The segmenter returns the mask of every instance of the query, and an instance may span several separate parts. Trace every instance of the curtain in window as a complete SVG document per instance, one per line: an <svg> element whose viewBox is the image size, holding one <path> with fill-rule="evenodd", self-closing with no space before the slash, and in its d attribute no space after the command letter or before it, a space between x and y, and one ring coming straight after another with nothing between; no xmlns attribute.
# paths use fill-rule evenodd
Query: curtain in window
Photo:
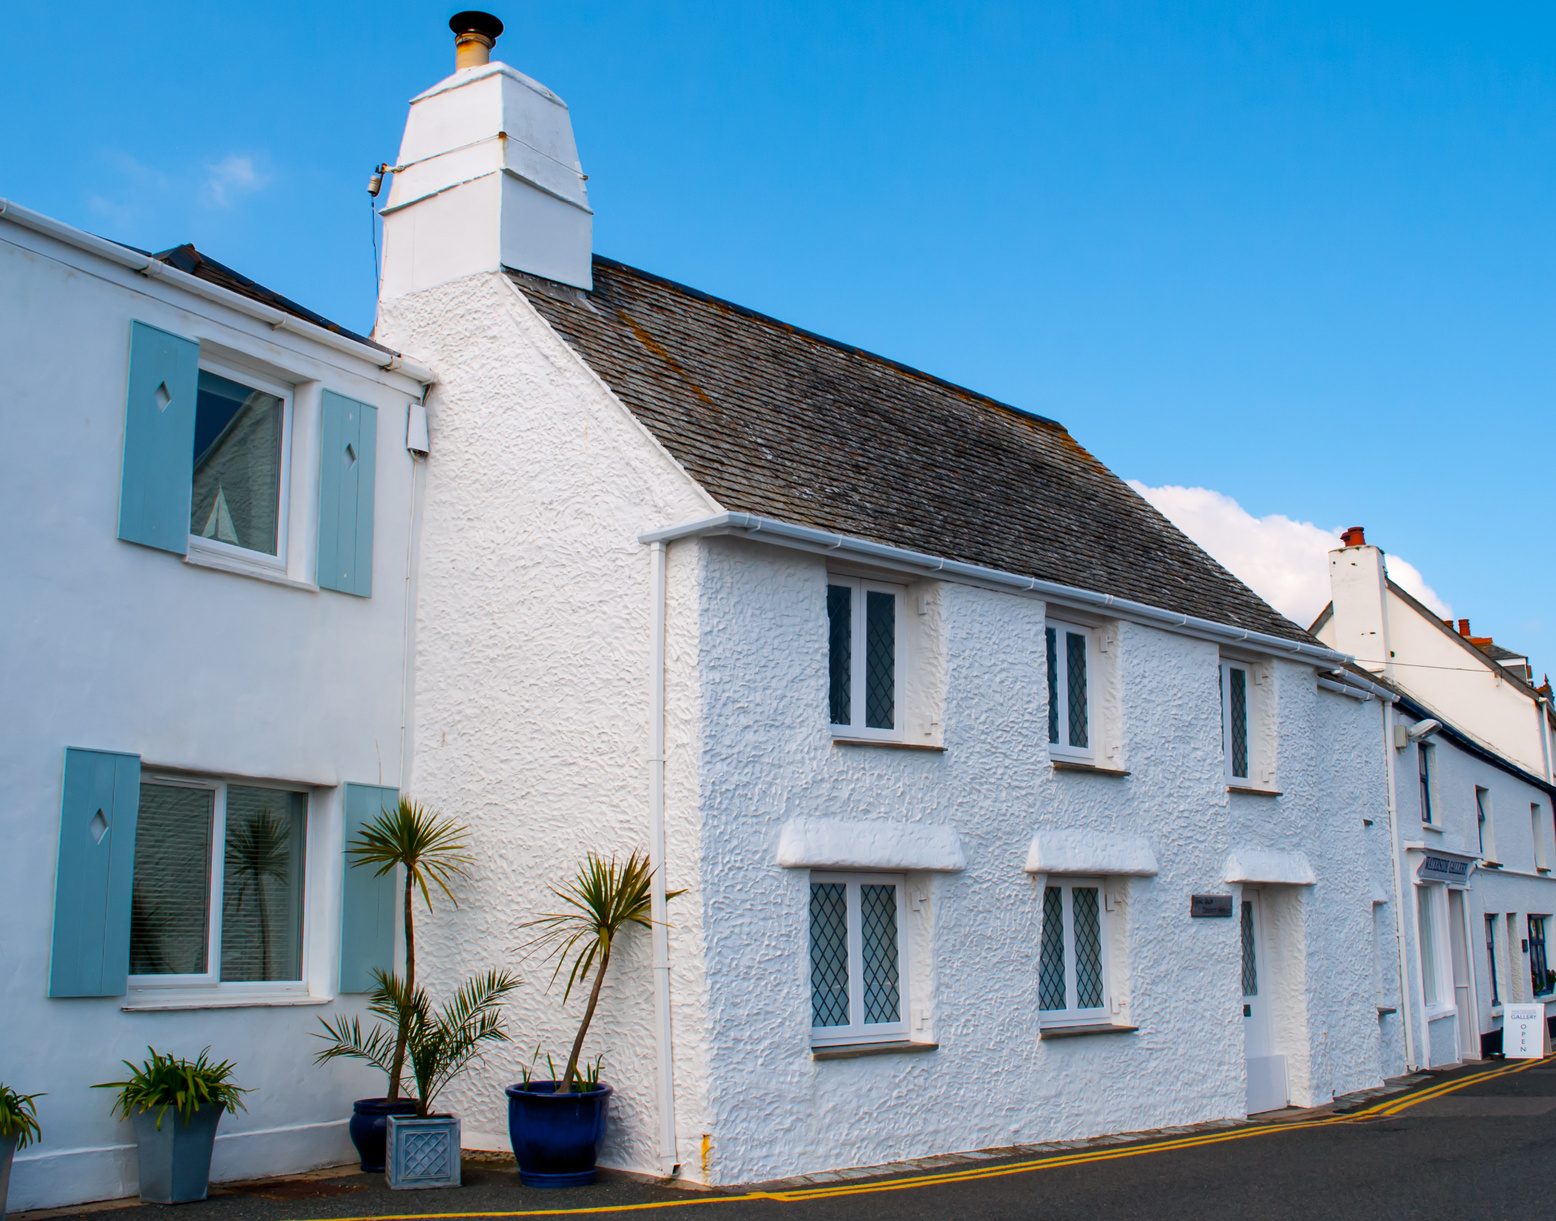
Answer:
<svg viewBox="0 0 1556 1221"><path fill-rule="evenodd" d="M211 845L215 793L210 789L141 783L132 889L130 952L131 975L202 974L207 971Z"/></svg>
<svg viewBox="0 0 1556 1221"><path fill-rule="evenodd" d="M230 785L227 792L221 938L221 978L225 981L300 981L302 972L302 938L307 797L301 793Z"/></svg>

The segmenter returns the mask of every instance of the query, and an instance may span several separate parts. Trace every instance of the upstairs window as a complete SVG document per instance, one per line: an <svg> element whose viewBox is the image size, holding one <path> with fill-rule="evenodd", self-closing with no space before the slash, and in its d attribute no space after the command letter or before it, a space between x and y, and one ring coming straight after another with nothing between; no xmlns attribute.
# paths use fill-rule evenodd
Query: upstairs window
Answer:
<svg viewBox="0 0 1556 1221"><path fill-rule="evenodd" d="M1551 868L1549 856L1548 837L1542 808L1539 803L1531 803L1530 810L1535 869L1541 873L1549 873Z"/></svg>
<svg viewBox="0 0 1556 1221"><path fill-rule="evenodd" d="M1110 1021L1106 941L1104 934L1105 904L1102 885L1099 880L1069 879L1046 885L1043 898L1039 971L1040 1022L1045 1025L1087 1024Z"/></svg>
<svg viewBox="0 0 1556 1221"><path fill-rule="evenodd" d="M1421 819L1424 824L1434 824L1433 795L1433 770L1432 747L1425 742L1417 743L1418 771L1420 797Z"/></svg>
<svg viewBox="0 0 1556 1221"><path fill-rule="evenodd" d="M1496 857L1494 826L1491 816L1491 798L1488 790L1476 785L1475 790L1479 847L1479 854L1484 860L1495 863Z"/></svg>
<svg viewBox="0 0 1556 1221"><path fill-rule="evenodd" d="M258 387L251 376L230 376L203 365L199 371L194 430L190 535L202 543L276 558L284 557L289 394L281 387Z"/></svg>
<svg viewBox="0 0 1556 1221"><path fill-rule="evenodd" d="M1234 661L1221 664L1221 698L1223 733L1223 751L1228 782L1247 784L1250 778L1249 695L1250 677L1249 666Z"/></svg>
<svg viewBox="0 0 1556 1221"><path fill-rule="evenodd" d="M908 1036L904 1008L906 954L904 938L904 885L901 876L817 874L811 874L809 914L812 1043L817 1046L905 1040Z"/></svg>
<svg viewBox="0 0 1556 1221"><path fill-rule="evenodd" d="M901 676L904 590L900 587L833 576L827 588L828 644L828 696L830 721L835 734L852 737L892 739L902 737Z"/></svg>
<svg viewBox="0 0 1556 1221"><path fill-rule="evenodd" d="M135 987L275 982L300 984L303 978L304 875L308 803L306 793L276 788L172 778L148 778L141 781L132 884L129 970Z"/></svg>
<svg viewBox="0 0 1556 1221"><path fill-rule="evenodd" d="M1094 756L1090 686L1092 632L1085 628L1051 621L1045 629L1046 645L1048 712L1048 738L1051 758L1090 761Z"/></svg>

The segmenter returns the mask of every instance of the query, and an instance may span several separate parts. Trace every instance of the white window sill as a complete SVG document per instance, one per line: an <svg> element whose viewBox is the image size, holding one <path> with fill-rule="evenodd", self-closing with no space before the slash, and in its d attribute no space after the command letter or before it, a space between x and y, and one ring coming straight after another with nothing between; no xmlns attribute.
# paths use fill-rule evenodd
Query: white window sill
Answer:
<svg viewBox="0 0 1556 1221"><path fill-rule="evenodd" d="M897 1040L888 1042L812 1046L812 1059L816 1061L858 1058L868 1056L892 1054L911 1054L932 1052L938 1049L938 1043Z"/></svg>
<svg viewBox="0 0 1556 1221"><path fill-rule="evenodd" d="M209 988L144 988L130 990L120 1008L125 1012L162 1011L256 1007L319 1006L330 1003L331 998L318 996L299 990L227 991Z"/></svg>
<svg viewBox="0 0 1556 1221"><path fill-rule="evenodd" d="M1271 788L1246 784L1230 783L1227 786L1227 792L1249 795L1272 797L1279 797L1283 795L1283 791Z"/></svg>
<svg viewBox="0 0 1556 1221"><path fill-rule="evenodd" d="M938 744L910 742L898 739L882 739L850 736L834 733L832 740L834 745L853 747L878 747L944 753L945 747Z"/></svg>
<svg viewBox="0 0 1556 1221"><path fill-rule="evenodd" d="M1427 1022L1433 1022L1455 1016L1457 1011L1454 1007L1428 1006L1425 1015Z"/></svg>
<svg viewBox="0 0 1556 1221"><path fill-rule="evenodd" d="M281 569L257 563L249 562L237 557L209 550L198 549L191 544L189 551L184 557L184 564L245 576L283 586L316 593L320 588L315 584L295 580L286 576Z"/></svg>
<svg viewBox="0 0 1556 1221"><path fill-rule="evenodd" d="M1113 777L1128 777L1131 773L1127 770L1102 766L1090 761L1075 760L1062 758L1051 758L1051 765L1054 771L1094 774Z"/></svg>
<svg viewBox="0 0 1556 1221"><path fill-rule="evenodd" d="M1049 1040L1103 1034L1135 1033L1139 1028L1134 1025L1106 1022L1097 1023L1047 1026L1041 1028L1039 1037L1043 1040Z"/></svg>

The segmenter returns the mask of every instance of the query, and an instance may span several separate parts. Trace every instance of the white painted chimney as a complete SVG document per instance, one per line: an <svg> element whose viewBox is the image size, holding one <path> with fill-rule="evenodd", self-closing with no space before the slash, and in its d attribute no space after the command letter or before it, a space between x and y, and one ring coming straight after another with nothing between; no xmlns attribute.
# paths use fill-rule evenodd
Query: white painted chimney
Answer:
<svg viewBox="0 0 1556 1221"><path fill-rule="evenodd" d="M1358 664L1373 672L1393 677L1389 640L1385 557L1380 548L1367 544L1362 527L1352 527L1343 533L1341 548L1329 552L1331 591L1333 611L1333 648L1356 657Z"/></svg>
<svg viewBox="0 0 1556 1221"><path fill-rule="evenodd" d="M456 38L456 72L412 100L387 205L383 208L384 244L380 297L386 300L479 272L513 268L582 288L591 288L592 216L566 104L547 88L505 64L487 60L503 24L490 14L464 11L449 21Z"/></svg>

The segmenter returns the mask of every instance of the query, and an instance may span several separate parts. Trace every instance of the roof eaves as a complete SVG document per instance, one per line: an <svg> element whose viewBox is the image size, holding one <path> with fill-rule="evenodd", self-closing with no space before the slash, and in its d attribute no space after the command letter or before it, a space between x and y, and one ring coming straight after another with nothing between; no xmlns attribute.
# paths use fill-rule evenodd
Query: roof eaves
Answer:
<svg viewBox="0 0 1556 1221"><path fill-rule="evenodd" d="M1537 702L1542 698L1533 686L1505 667L1499 665L1482 649L1472 644L1447 625L1426 606L1388 578L1387 583L1388 589L1429 622L1440 632L1452 640L1475 659L1488 673L1511 682L1526 695Z"/></svg>
<svg viewBox="0 0 1556 1221"><path fill-rule="evenodd" d="M1398 705L1420 720L1433 719L1442 723L1439 732L1470 753L1525 782L1537 787L1556 798L1556 784L1542 778L1502 755L1493 747L1452 723L1440 712L1412 696L1402 693L1398 697Z"/></svg>

